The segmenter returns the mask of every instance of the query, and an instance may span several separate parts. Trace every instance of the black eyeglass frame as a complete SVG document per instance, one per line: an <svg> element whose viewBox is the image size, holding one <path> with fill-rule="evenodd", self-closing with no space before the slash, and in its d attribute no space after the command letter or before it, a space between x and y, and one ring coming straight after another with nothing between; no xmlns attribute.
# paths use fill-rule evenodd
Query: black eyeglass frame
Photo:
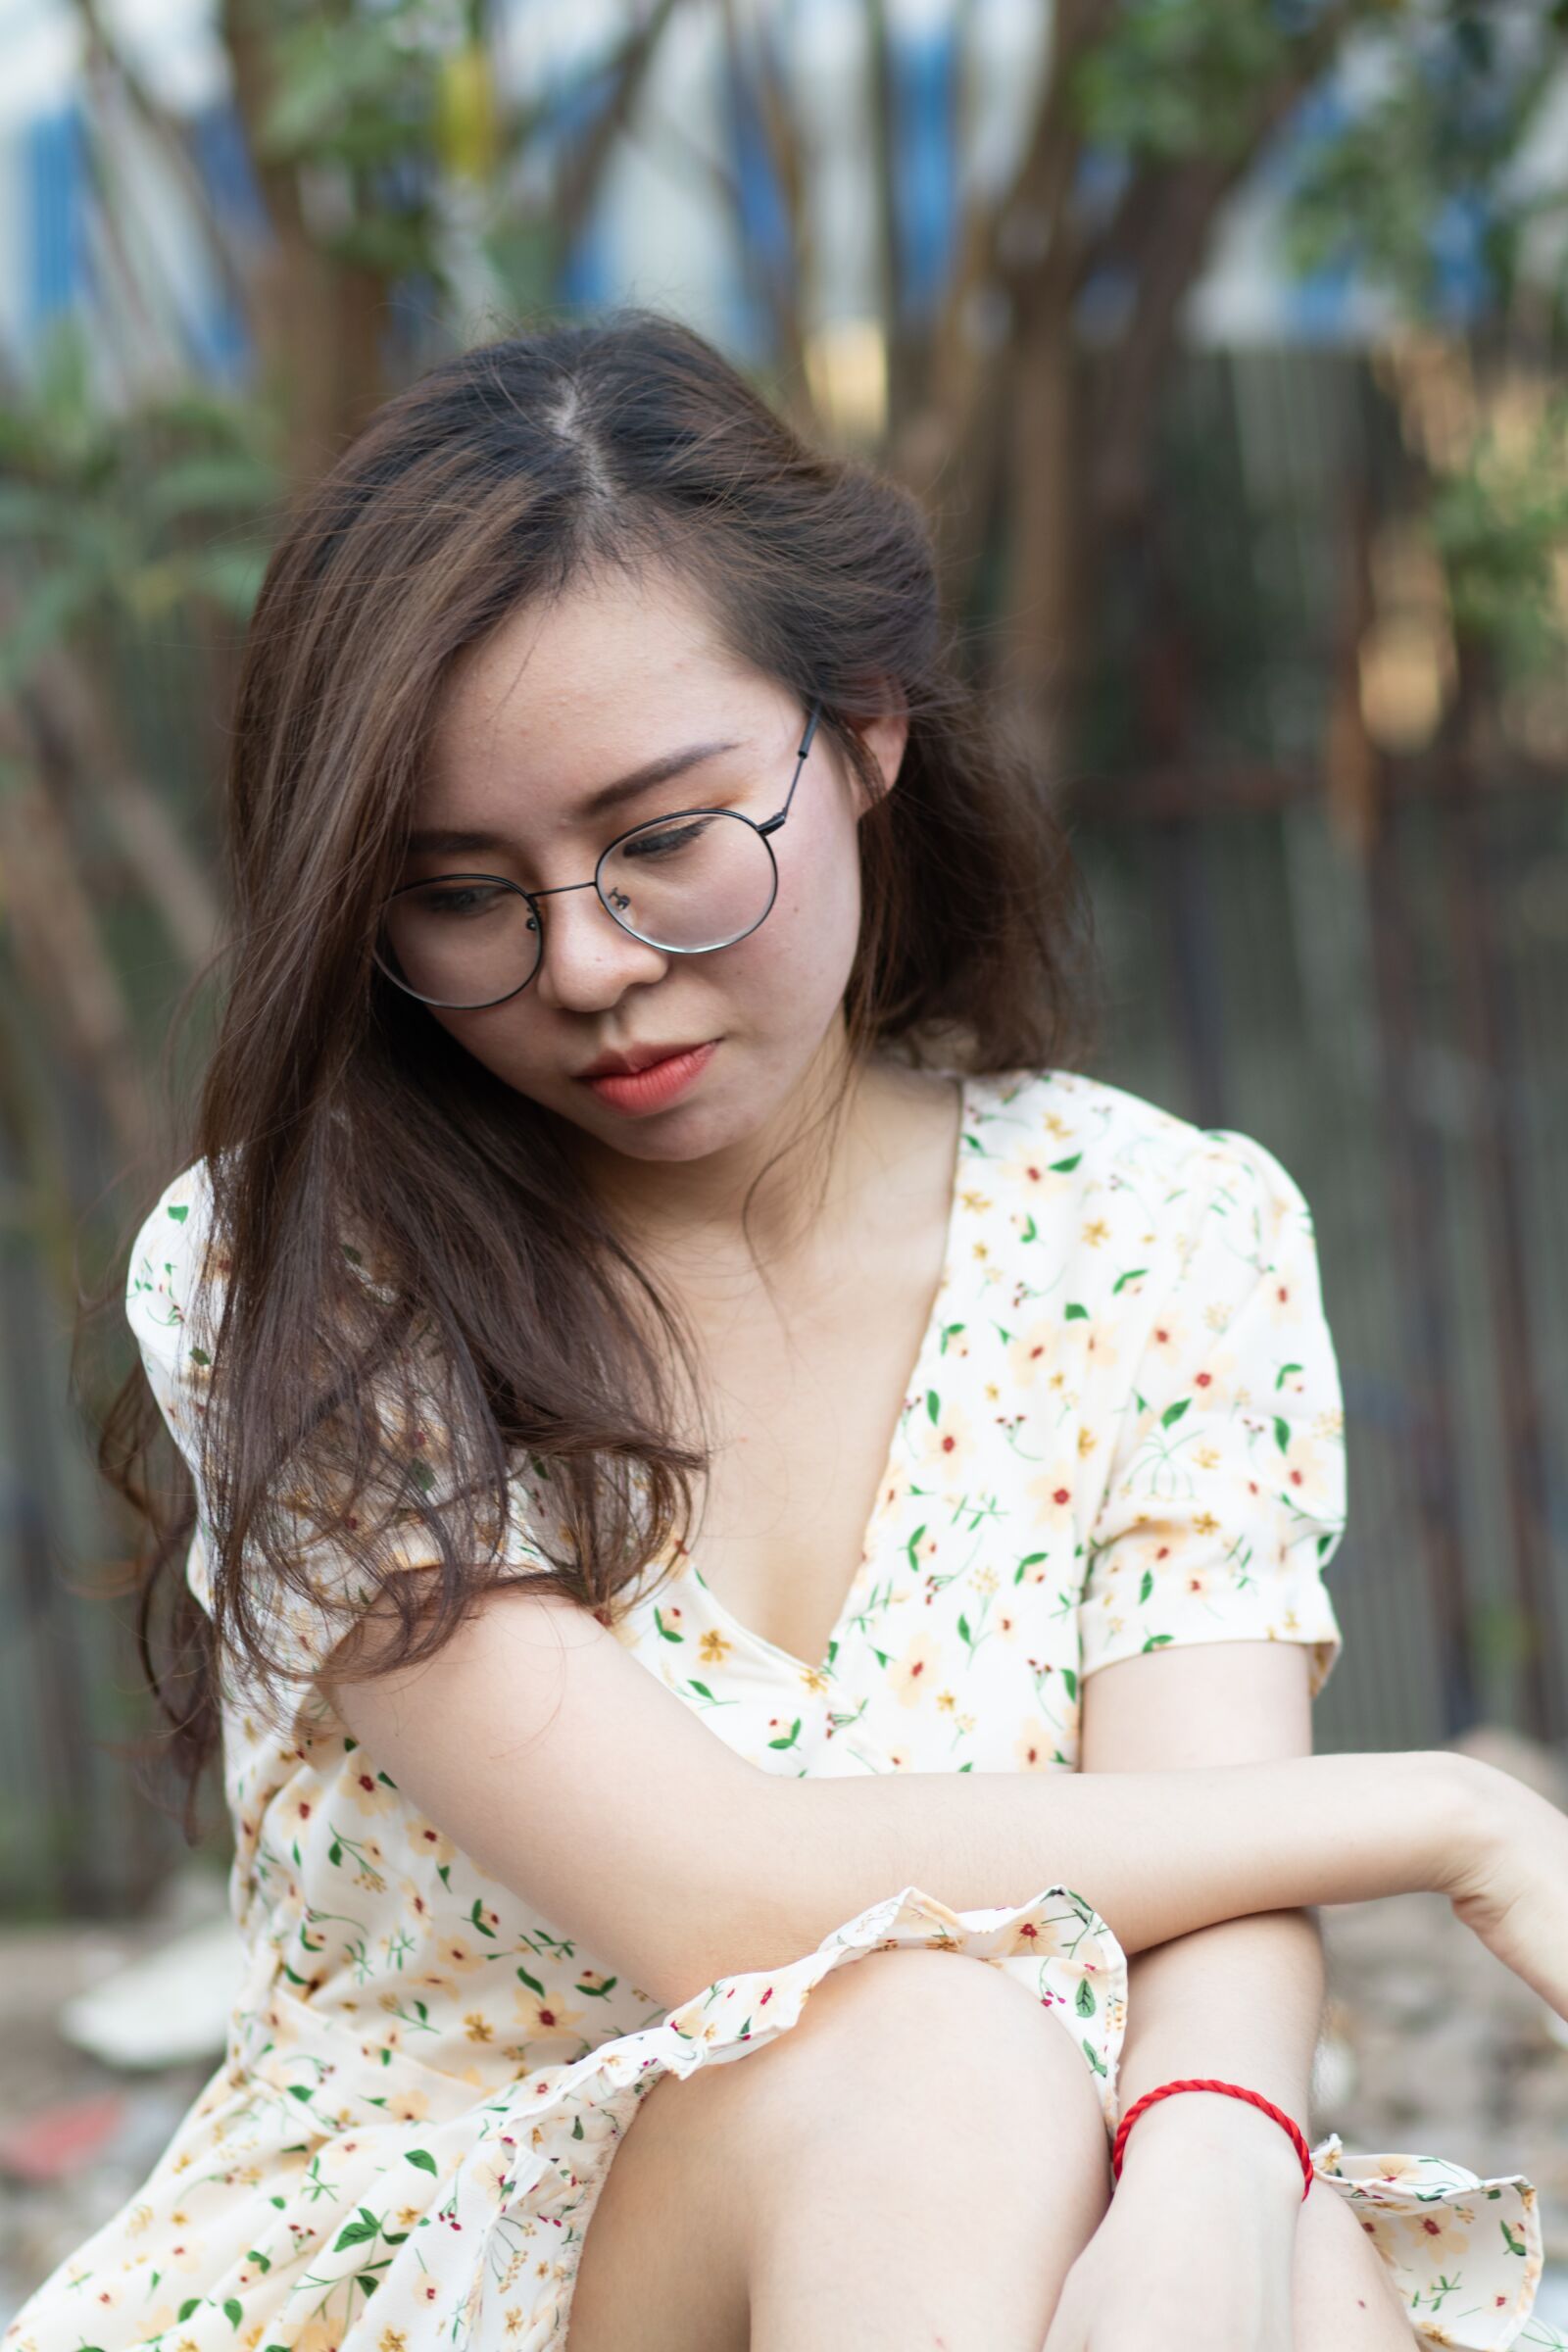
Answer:
<svg viewBox="0 0 1568 2352"><path fill-rule="evenodd" d="M536 903L547 897L593 888L606 911L627 935L672 956L711 954L748 938L767 918L778 894L778 869L770 838L784 826L820 718L820 702L812 699L787 797L779 811L760 823L739 810L700 807L673 810L632 826L610 842L597 858L593 877L584 882L530 891L505 877L485 873L463 871L419 878L393 891L386 905L409 890L429 888L435 882L481 880L514 892L529 903L538 939L534 966L517 987L479 1004L462 1005L422 996L387 967L376 945L371 959L390 981L416 1001L445 1009L487 1009L509 1001L536 979L544 955L544 925ZM730 939L700 948L675 948L638 932L612 907L599 879L606 861L628 840L689 818L703 815L727 817L750 826L764 843L772 871L769 899L755 922Z"/></svg>

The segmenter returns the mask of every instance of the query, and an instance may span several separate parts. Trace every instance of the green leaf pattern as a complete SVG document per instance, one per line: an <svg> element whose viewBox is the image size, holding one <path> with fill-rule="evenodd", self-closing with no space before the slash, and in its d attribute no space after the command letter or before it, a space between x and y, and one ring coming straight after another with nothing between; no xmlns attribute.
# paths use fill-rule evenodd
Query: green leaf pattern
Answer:
<svg viewBox="0 0 1568 2352"><path fill-rule="evenodd" d="M1305 1643L1320 1684L1338 1641L1322 1574L1344 1526L1343 1427L1305 1204L1280 1164L1247 1137L1200 1131L1110 1086L1049 1070L967 1078L945 1276L895 1427L858 1568L818 1660L800 1659L740 1623L685 1556L630 1605L620 1632L641 1661L754 1767L786 1775L1075 1770L1085 1678L1105 1663L1183 1642L1273 1638ZM291 1740L236 1694L225 1711L227 1792L235 1823L234 1899L250 1952L226 2058L138 2195L19 2315L21 2352L70 2352L106 2335L93 2288L111 2288L117 2352L226 2351L363 2352L556 2352L575 2254L613 2147L660 2074L760 2046L794 2023L820 1975L889 1941L926 1942L991 1959L1061 2015L1113 2129L1128 1972L1112 1928L1071 1890L1050 1886L1015 1908L948 1912L936 1891L872 1889L866 1911L770 1971L718 1980L669 2010L630 1973L485 1875L331 1724L304 1714ZM1495 2342L1530 2311L1541 2254L1533 2191L1516 2178L1493 2182L1483 2225L1474 2176L1433 2157L1345 2159L1330 2140L1318 2176L1381 2236L1417 2322L1438 2313L1453 2344ZM201 1169L175 1179L136 1239L125 1306L156 1395L189 1460L213 1366L189 1330L205 1261ZM426 1430L409 1474L440 1491L438 1435ZM281 1628L307 1675L321 1629L307 1620ZM345 1599L336 1562L318 1557L323 1611ZM525 1494L542 1509L549 1465L533 1462ZM1532 2321L1531 2344L1568 2346ZM200 1541L188 1574L204 1593Z"/></svg>

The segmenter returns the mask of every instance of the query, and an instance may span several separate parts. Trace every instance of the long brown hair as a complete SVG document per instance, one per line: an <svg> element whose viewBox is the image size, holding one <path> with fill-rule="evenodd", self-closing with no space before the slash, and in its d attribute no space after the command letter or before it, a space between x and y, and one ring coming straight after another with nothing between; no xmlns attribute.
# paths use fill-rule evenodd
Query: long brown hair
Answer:
<svg viewBox="0 0 1568 2352"><path fill-rule="evenodd" d="M912 497L869 466L808 446L702 337L659 314L625 309L593 323L553 323L451 357L390 400L285 517L246 637L227 772L228 966L218 1029L179 1165L204 1160L224 1285L201 1463L213 1578L209 1618L181 1574L197 1502L188 1477L162 1494L147 1465L167 1440L139 1364L114 1399L101 1429L100 1467L149 1523L137 1616L144 1665L190 1785L219 1739L218 1663L227 1647L267 1677L266 1604L311 1581L278 1489L310 1496L312 1528L402 1611L376 1670L431 1652L507 1567L499 1543L518 1463L547 1484L556 1527L545 1584L611 1619L615 1597L689 1525L706 1453L671 1435L672 1365L701 1394L683 1321L626 1251L580 1184L555 1117L504 1086L371 962L380 907L396 883L432 722L454 659L522 608L604 566L672 565L699 592L731 651L822 713L821 725L861 788L862 927L844 1006L850 1050L978 1071L1072 1065L1093 1030L1093 959L1086 893L1038 777L960 668L957 629L944 619L928 522ZM908 712L898 789L882 796L854 726L874 681ZM401 1577L386 1567L388 1514L366 1509L370 1494L418 1530L437 1576ZM430 1410L432 1364L448 1473L438 1495L408 1435Z"/></svg>

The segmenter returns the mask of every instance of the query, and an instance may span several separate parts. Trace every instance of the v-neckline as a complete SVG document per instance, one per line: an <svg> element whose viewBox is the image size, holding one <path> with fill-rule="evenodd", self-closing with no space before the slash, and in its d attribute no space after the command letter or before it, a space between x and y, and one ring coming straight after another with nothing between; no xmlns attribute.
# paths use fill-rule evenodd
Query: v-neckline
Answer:
<svg viewBox="0 0 1568 2352"><path fill-rule="evenodd" d="M933 1350L937 1346L956 1274L958 1213L966 1137L970 1122L972 1078L968 1072L949 1071L959 1087L958 1114L941 1271L918 1346L903 1389L869 1519L862 1537L860 1556L824 1645L823 1657L812 1664L782 1647L741 1621L703 1579L695 1554L686 1556L681 1569L700 1589L707 1608L730 1640L800 1676L831 1682L839 1648L860 1605L866 1579L875 1574L878 1539L884 1518L898 1491L898 1473L907 1416L908 1399L930 1384L926 1377Z"/></svg>

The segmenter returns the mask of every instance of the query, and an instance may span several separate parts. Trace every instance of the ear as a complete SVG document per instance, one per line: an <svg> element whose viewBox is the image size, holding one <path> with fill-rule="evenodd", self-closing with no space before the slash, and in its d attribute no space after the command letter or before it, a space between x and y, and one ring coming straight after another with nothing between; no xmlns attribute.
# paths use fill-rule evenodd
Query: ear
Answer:
<svg viewBox="0 0 1568 2352"><path fill-rule="evenodd" d="M891 681L878 679L864 697L861 711L845 713L847 724L859 739L881 776L880 796L894 789L903 761L908 734L908 715L902 696Z"/></svg>

